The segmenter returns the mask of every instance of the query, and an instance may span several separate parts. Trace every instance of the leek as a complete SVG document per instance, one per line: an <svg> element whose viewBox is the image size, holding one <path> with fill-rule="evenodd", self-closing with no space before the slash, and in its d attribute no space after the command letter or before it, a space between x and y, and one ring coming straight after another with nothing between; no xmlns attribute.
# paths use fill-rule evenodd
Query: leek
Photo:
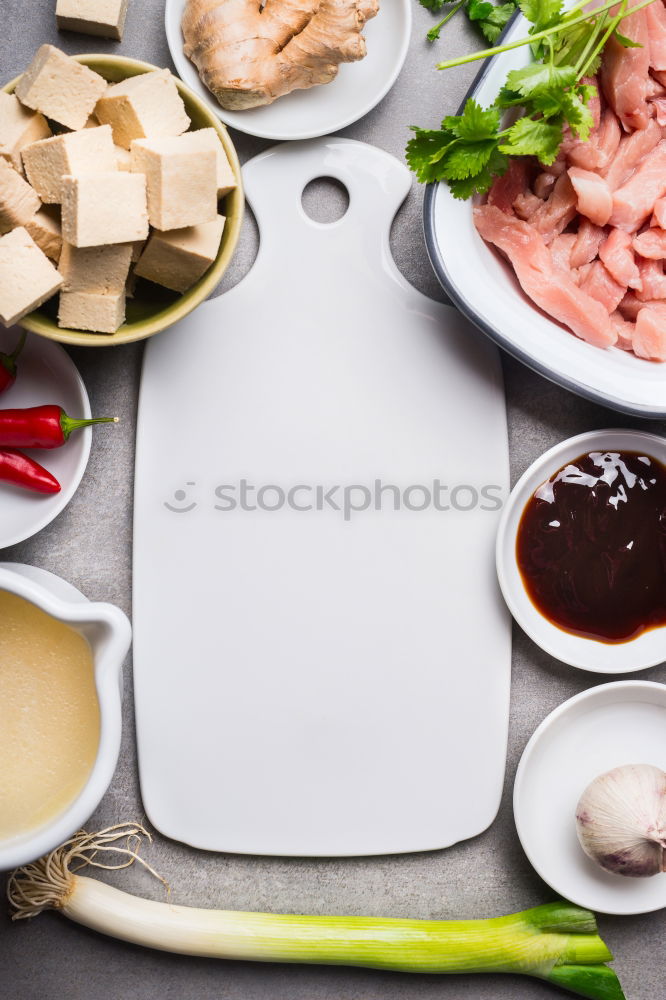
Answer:
<svg viewBox="0 0 666 1000"><path fill-rule="evenodd" d="M150 836L141 826L118 825L95 835L82 832L44 858L12 873L7 888L14 920L33 917L51 907L79 924L134 944L194 956L256 961L359 966L406 972L441 973L519 973L545 980L591 1000L625 1000L615 972L605 964L613 956L598 935L594 914L566 902L555 902L498 918L456 921L340 916L311 916L198 909L138 898L99 881L76 873L85 866L113 869L126 867L138 860L157 875L138 854L142 836ZM117 864L104 864L98 859L101 851L117 855ZM127 838L127 846L117 846L117 841Z"/></svg>

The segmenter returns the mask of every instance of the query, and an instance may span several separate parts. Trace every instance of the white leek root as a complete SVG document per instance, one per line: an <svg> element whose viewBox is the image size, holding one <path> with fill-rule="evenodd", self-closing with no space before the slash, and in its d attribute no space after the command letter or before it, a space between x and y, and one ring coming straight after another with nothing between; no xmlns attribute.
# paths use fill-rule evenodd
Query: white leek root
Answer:
<svg viewBox="0 0 666 1000"><path fill-rule="evenodd" d="M614 971L604 964L613 957L597 933L594 915L569 903L553 903L503 917L481 920L453 921L417 920L344 916L308 916L196 909L138 898L75 872L85 866L116 869L126 867L137 861L156 874L138 854L141 838L148 833L138 825L118 825L93 835L82 832L49 855L14 872L7 887L14 920L33 917L50 907L82 925L136 944L194 956L261 961L358 966L412 972L441 973L482 972L514 972L543 979L592 1000L625 1000ZM98 854L112 853L117 863L102 864ZM116 846L119 840L127 838L127 846Z"/></svg>
<svg viewBox="0 0 666 1000"><path fill-rule="evenodd" d="M188 0L182 19L185 55L196 64L203 82L224 108L239 110L265 105L292 91L330 82L337 75L339 63L360 60L366 55L365 42L361 33L366 22L378 12L378 0L234 0Z"/></svg>

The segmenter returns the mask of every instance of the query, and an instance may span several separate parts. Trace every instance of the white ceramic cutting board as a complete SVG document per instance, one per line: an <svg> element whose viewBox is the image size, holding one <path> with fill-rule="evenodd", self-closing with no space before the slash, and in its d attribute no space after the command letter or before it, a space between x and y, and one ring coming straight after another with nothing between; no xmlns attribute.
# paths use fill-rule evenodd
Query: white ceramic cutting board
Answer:
<svg viewBox="0 0 666 1000"><path fill-rule="evenodd" d="M244 167L247 195L259 223L261 246L253 269L241 283L147 345L140 401L135 503L134 642L139 759L143 799L149 819L165 835L209 850L278 855L344 855L390 853L440 848L482 832L492 821L499 805L505 763L510 675L510 630L493 571L493 546L498 516L496 499L508 492L507 434L498 355L453 309L433 302L413 289L397 271L389 251L390 223L409 189L411 176L391 155L362 143L333 138L275 147ZM347 215L331 225L312 222L301 207L303 187L319 175L338 178L351 194ZM424 505L438 479L440 510ZM345 487L350 505L367 509L344 512ZM385 489L374 503L377 479Z"/></svg>

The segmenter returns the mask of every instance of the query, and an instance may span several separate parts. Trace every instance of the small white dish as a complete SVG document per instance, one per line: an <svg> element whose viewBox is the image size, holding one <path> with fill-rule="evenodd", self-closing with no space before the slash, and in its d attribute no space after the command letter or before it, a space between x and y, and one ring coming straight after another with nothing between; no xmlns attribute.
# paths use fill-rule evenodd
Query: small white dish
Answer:
<svg viewBox="0 0 666 1000"><path fill-rule="evenodd" d="M59 493L51 495L38 494L0 481L0 549L16 544L36 534L55 519L67 505L79 486L87 465L92 439L91 427L73 433L69 441L62 448L29 450L25 452L55 476L63 487ZM25 347L18 361L18 376L14 385L0 395L0 409L30 407L45 404L58 404L72 417L90 418L91 414L88 396L80 374L63 348L56 343L29 333ZM18 327L0 331L0 352L12 351L22 333Z"/></svg>
<svg viewBox="0 0 666 1000"><path fill-rule="evenodd" d="M12 869L36 859L65 841L86 822L104 795L114 773L120 748L121 727L122 665L131 643L131 626L125 614L115 606L107 603L93 603L70 584L45 570L20 564L0 563L0 589L24 598L83 635L92 647L96 687L100 710L100 740L96 760L85 786L69 807L50 822L23 836L0 842L0 871Z"/></svg>
<svg viewBox="0 0 666 1000"><path fill-rule="evenodd" d="M537 728L524 750L516 775L513 800L515 821L521 843L530 862L542 879L563 897L583 907L607 914L624 915L651 912L666 907L666 873L647 878L631 878L608 873L585 855L577 837L575 816L576 806L583 791L595 777L615 767L627 764L652 764L666 771L666 685L644 681L618 681L588 689L560 705Z"/></svg>
<svg viewBox="0 0 666 1000"><path fill-rule="evenodd" d="M551 655L572 666L594 672L608 674L633 672L651 667L666 661L666 626L649 630L632 640L621 643L608 643L572 634L554 625L538 611L526 592L516 560L516 541L519 524L526 505L537 488L567 463L586 453L594 451L642 451L666 465L666 438L638 430L607 429L584 433L568 439L548 450L528 468L515 485L501 516L496 543L496 568L503 596L514 618L535 643Z"/></svg>
<svg viewBox="0 0 666 1000"><path fill-rule="evenodd" d="M367 42L367 55L360 62L341 65L337 76L331 83L293 92L267 106L243 111L231 111L223 109L201 81L196 66L184 55L181 22L186 0L166 0L165 27L170 52L180 77L225 124L247 134L273 140L301 140L334 133L363 117L383 99L395 82L404 64L410 40L412 19L411 0L382 0L378 14L366 24L363 33Z"/></svg>
<svg viewBox="0 0 666 1000"><path fill-rule="evenodd" d="M493 249L484 243L474 226L472 214L473 202L454 199L446 182L427 186L424 204L424 224L427 249L433 267L446 293L463 314L500 346L532 369L573 392L616 410L644 417L663 418L666 414L666 364L646 361L615 347L603 350L586 343L538 309L522 292L511 266ZM486 108L493 103L510 70L524 67L529 61L529 48L525 46L504 53L484 63L468 94ZM501 38L506 43L526 36L528 23L519 15Z"/></svg>

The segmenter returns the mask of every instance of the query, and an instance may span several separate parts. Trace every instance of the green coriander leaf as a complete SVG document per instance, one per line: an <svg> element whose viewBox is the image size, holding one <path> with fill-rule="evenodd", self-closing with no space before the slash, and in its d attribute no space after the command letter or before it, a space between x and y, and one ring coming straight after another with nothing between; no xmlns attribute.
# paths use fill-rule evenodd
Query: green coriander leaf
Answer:
<svg viewBox="0 0 666 1000"><path fill-rule="evenodd" d="M562 17L562 9L563 5L562 0L519 0L519 6L526 19L530 21L533 26L530 30L531 34L550 28L559 22Z"/></svg>
<svg viewBox="0 0 666 1000"><path fill-rule="evenodd" d="M416 134L408 143L406 151L407 163L416 174L420 182L427 183L442 179L441 170L439 164L456 137L451 132L444 130L426 130L414 127L411 130Z"/></svg>
<svg viewBox="0 0 666 1000"><path fill-rule="evenodd" d="M443 7L450 0L419 0L420 4L425 8L432 12L439 12Z"/></svg>
<svg viewBox="0 0 666 1000"><path fill-rule="evenodd" d="M494 44L497 40L515 12L517 5L515 0L511 2L505 3L496 6L492 6L491 12L485 17L481 19L472 18L470 11L469 15L471 20L475 20L487 41Z"/></svg>
<svg viewBox="0 0 666 1000"><path fill-rule="evenodd" d="M592 90L596 88L578 88L565 92L561 95L560 104L564 117L574 133L583 141L587 140L594 124L593 115L587 103L590 97L579 94L578 90L588 89Z"/></svg>
<svg viewBox="0 0 666 1000"><path fill-rule="evenodd" d="M555 161L562 139L562 125L541 120L534 120L528 117L524 117L517 120L511 128L507 137L498 147L501 152L510 155L534 155L543 163L547 165Z"/></svg>
<svg viewBox="0 0 666 1000"><path fill-rule="evenodd" d="M524 68L509 72L507 79L507 87L528 99L538 95L550 93L554 91L558 93L576 84L577 76L575 66L560 66L538 63L533 63Z"/></svg>
<svg viewBox="0 0 666 1000"><path fill-rule="evenodd" d="M495 102L496 106L502 109L518 106L523 106L525 102L525 97L505 86L500 90Z"/></svg>
<svg viewBox="0 0 666 1000"><path fill-rule="evenodd" d="M462 114L457 116L447 116L442 123L442 129L450 131L458 138L474 141L495 138L499 129L500 119L500 110L496 108L483 109L475 100L470 98L466 103Z"/></svg>
<svg viewBox="0 0 666 1000"><path fill-rule="evenodd" d="M564 30L561 36L555 36L553 43L556 54L556 60L559 65L578 65L580 59L587 48L591 35L596 29L587 22L583 22Z"/></svg>
<svg viewBox="0 0 666 1000"><path fill-rule="evenodd" d="M483 142L471 144L460 141L452 145L441 161L441 166L446 175L447 180L461 180L477 176L489 162L497 147L496 140L490 139Z"/></svg>
<svg viewBox="0 0 666 1000"><path fill-rule="evenodd" d="M469 0L467 7L467 12L468 16L471 21L481 21L488 17L492 12L494 8L494 4L486 0Z"/></svg>
<svg viewBox="0 0 666 1000"><path fill-rule="evenodd" d="M562 94L552 93L538 94L530 100L529 107L531 115L540 114L543 119L551 119L563 115L562 106Z"/></svg>
<svg viewBox="0 0 666 1000"><path fill-rule="evenodd" d="M505 173L509 163L508 158L497 150L495 150L489 161L479 174L468 178L449 181L450 190L455 198L465 200L476 194L485 194L490 188L495 178Z"/></svg>
<svg viewBox="0 0 666 1000"><path fill-rule="evenodd" d="M626 48L634 48L643 47L640 43L633 40L620 33L619 30L616 29L612 36L619 42L619 44Z"/></svg>
<svg viewBox="0 0 666 1000"><path fill-rule="evenodd" d="M600 68L602 60L603 53L601 51L592 62L588 62L586 65L586 72L588 76L593 76L597 73Z"/></svg>

